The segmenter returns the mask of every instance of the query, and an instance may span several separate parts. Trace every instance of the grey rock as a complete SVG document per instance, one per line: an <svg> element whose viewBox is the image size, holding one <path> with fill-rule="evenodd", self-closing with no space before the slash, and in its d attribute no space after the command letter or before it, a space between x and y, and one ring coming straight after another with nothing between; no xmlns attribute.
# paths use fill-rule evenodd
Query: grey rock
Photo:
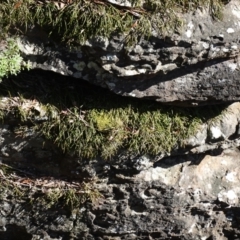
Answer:
<svg viewBox="0 0 240 240"><path fill-rule="evenodd" d="M61 208L54 208L46 209L36 202L29 205L25 200L18 201L14 198L8 197L12 194L10 189L1 194L0 215L0 238L5 239L15 232L20 232L24 239L147 239L168 239L172 237L183 239L232 239L240 236L239 226L240 198L239 178L240 174L240 153L238 149L240 142L238 138L231 140L216 139L216 143L208 145L214 146L211 151L203 147L202 152L193 154L181 151L172 153L168 156L134 156L123 153L108 162L98 159L80 161L77 157L69 155L62 156L57 147L46 141L44 146L45 156L36 153L42 150L42 137L33 134L22 139L23 142L28 141L22 148L8 148L8 157L1 153L2 163L22 169L22 173L29 174L40 172L57 178L63 175L80 179L85 176L88 178L97 177L98 181L94 185L104 197L96 204L88 202L83 206L75 209L70 213ZM21 142L21 138L17 139L9 126L2 125L3 146L19 146ZM233 120L238 114L239 104L235 103L229 106L218 119L225 119L229 109L234 109ZM208 144L209 139L205 139L205 143L201 144L202 135L199 141L193 141L193 150L198 142L200 147ZM21 162L16 156L12 158L16 152L22 155ZM204 129L206 129L208 124L205 122Z"/></svg>
<svg viewBox="0 0 240 240"><path fill-rule="evenodd" d="M16 200L11 189L1 189L0 200L0 239L48 239L89 239L139 239L218 239L223 240L240 238L239 222L240 224L240 189L239 185L240 175L240 138L239 134L240 108L239 101L226 108L217 118L202 124L196 133L185 141L185 146L167 154L163 153L158 156L136 155L123 151L107 162L99 157L95 159L80 159L72 154L63 154L58 147L26 127L25 136L16 138L13 128L21 123L17 121L0 125L0 167L5 164L19 170L22 175L36 180L40 175L55 179L70 178L77 182L87 179L98 178L94 186L104 196L96 203L88 201L83 205L70 211L58 206L47 208L37 202L28 203L29 199ZM140 98L147 98L170 104L185 105L197 105L239 100L239 42L238 37L240 29L238 1L233 0L225 6L223 21L213 21L206 10L185 14L186 23L181 32L173 34L164 39L156 34L147 40L142 39L136 46L127 49L122 43L122 36L113 36L110 40L100 36L89 40L84 45L71 50L55 45L48 47L48 39L39 43L33 33L31 36L19 37L18 43L25 60L31 61L34 68L39 68L82 79L107 88L118 94ZM32 119L37 122L47 120L43 111L40 119ZM128 6L128 1L113 1L116 4ZM8 180L0 168L0 180ZM0 103L7 102L6 97Z"/></svg>
<svg viewBox="0 0 240 240"><path fill-rule="evenodd" d="M166 37L154 34L146 40L142 39L133 47L126 47L123 43L123 36L113 36L108 39L100 36L87 40L86 43L71 50L66 47L58 46L55 42L49 48L49 40L40 42L37 34L28 34L18 38L18 44L24 59L30 61L33 68L39 68L56 72L65 75L83 79L92 83L109 89L117 94L139 98L150 99L169 104L178 105L189 105L194 106L235 101L239 101L239 51L240 47L239 38L240 27L238 23L240 14L237 0L233 0L225 5L222 22L213 20L206 9L200 9L182 16L186 23L179 32L171 33ZM116 4L128 6L127 1L116 2ZM44 31L36 26L30 31Z"/></svg>
<svg viewBox="0 0 240 240"><path fill-rule="evenodd" d="M207 139L207 130L208 126L207 124L203 124L201 125L200 125L198 129L197 129L195 134L191 136L187 139L186 139L184 143L187 147L188 146L194 147L204 145Z"/></svg>
<svg viewBox="0 0 240 240"><path fill-rule="evenodd" d="M228 107L224 112L209 124L208 133L210 137L212 140L221 138L226 139L227 139L232 135L237 133L237 130L240 119L240 106L239 102L236 102Z"/></svg>

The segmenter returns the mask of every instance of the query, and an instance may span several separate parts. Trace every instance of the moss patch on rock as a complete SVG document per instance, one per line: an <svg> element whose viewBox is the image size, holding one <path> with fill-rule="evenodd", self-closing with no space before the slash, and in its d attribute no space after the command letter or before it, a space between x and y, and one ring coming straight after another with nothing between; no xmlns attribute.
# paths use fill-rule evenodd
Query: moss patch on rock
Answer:
<svg viewBox="0 0 240 240"><path fill-rule="evenodd" d="M149 107L146 103L139 107L135 107L131 105L108 110L98 109L91 109L87 111L83 108L74 107L61 112L57 118L46 122L40 128L42 132L47 138L52 140L65 151L71 151L76 152L80 157L92 158L100 155L105 159L112 157L117 154L120 149L125 149L136 154L148 153L154 155L164 152L170 152L174 147L178 147L186 137L192 134L197 124L202 121L190 115L183 111L176 109L169 111L165 108Z"/></svg>
<svg viewBox="0 0 240 240"><path fill-rule="evenodd" d="M191 109L165 106L151 101L143 101L135 99L118 96L104 89L100 89L78 80L65 77L51 73L38 73L41 79L34 75L34 71L27 73L23 73L15 77L10 77L0 85L3 96L0 101L1 114L3 119L10 116L21 119L23 123L27 121L35 124L36 129L48 139L54 142L65 152L77 154L83 158L92 158L97 156L101 156L105 159L111 158L123 149L136 154L142 154L146 153L154 155L170 152L174 149L183 146L185 140L188 136L192 135L199 124L209 118L218 115L220 107L215 107L216 111L213 111L214 107L209 108L207 112L205 108ZM34 77L34 82L30 77ZM11 97L5 97L7 95Z"/></svg>
<svg viewBox="0 0 240 240"><path fill-rule="evenodd" d="M0 47L0 81L1 81L3 77L7 77L9 75L17 75L24 67L30 68L30 66L28 64L24 63L23 58L21 57L19 49L14 39L10 39L10 38L1 42L1 45L6 46L4 50L3 49L2 51Z"/></svg>
<svg viewBox="0 0 240 240"><path fill-rule="evenodd" d="M21 1L9 0L0 3L0 27L7 31L13 27L21 31L25 31L28 27L37 24L43 28L47 33L51 34L61 40L72 44L81 43L92 37L99 36L104 36L108 37L114 33L126 34L126 41L131 41L135 40L139 37L150 36L153 30L157 31L160 35L178 28L183 24L179 17L179 13L182 13L194 10L200 7L208 7L213 18L221 18L222 9L227 0L147 0L143 2L139 0L133 0L129 1L127 6L120 6L104 0L97 1L87 0L75 0L64 3L59 1L45 1L25 0Z"/></svg>

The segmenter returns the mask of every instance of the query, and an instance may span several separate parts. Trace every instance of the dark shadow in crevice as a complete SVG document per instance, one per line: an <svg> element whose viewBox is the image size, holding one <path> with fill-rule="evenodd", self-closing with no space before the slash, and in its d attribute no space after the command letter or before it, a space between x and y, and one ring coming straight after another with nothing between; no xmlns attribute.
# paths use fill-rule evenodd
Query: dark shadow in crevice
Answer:
<svg viewBox="0 0 240 240"><path fill-rule="evenodd" d="M224 104L221 106L211 106L199 107L198 109L186 108L182 108L171 106L166 106L158 102L149 100L137 99L130 97L123 97L115 94L106 89L90 84L84 80L71 77L63 76L59 74L47 71L39 70L31 70L29 71L24 71L15 76L11 76L7 79L3 79L2 83L0 83L0 96L21 96L27 99L37 100L44 104L48 103L57 107L61 110L75 106L82 106L82 108L87 110L95 108L98 109L104 109L108 110L116 108L126 107L130 105L135 108L136 108L141 112L160 109L164 112L170 110L177 111L180 113L192 115L194 113L207 119L212 117L221 112L228 104Z"/></svg>
<svg viewBox="0 0 240 240"><path fill-rule="evenodd" d="M121 192L119 188L115 187L113 187L114 200L121 200L125 199L124 194L125 193Z"/></svg>
<svg viewBox="0 0 240 240"><path fill-rule="evenodd" d="M25 227L18 226L15 224L10 224L5 226L5 231L0 231L0 239L3 240L30 240L32 239L32 235L28 233L27 232L25 228Z"/></svg>

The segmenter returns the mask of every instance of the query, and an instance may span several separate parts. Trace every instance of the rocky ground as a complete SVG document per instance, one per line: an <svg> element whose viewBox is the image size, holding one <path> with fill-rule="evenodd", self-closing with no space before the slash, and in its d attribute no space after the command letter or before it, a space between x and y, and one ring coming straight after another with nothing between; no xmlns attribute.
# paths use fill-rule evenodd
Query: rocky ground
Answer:
<svg viewBox="0 0 240 240"><path fill-rule="evenodd" d="M168 154L161 154L157 156L135 154L123 151L109 160L104 160L99 157L90 160L80 158L73 154L63 152L52 142L47 140L35 131L33 122L22 123L11 111L1 125L1 153L0 173L1 187L0 224L1 228L0 235L1 239L67 239L187 239L240 239L239 222L239 204L240 190L239 186L240 174L239 162L240 158L238 125L240 112L240 103L235 103L228 106L221 114L201 125L195 135L185 140L185 147L177 149ZM57 74L51 76L57 79Z"/></svg>
<svg viewBox="0 0 240 240"><path fill-rule="evenodd" d="M6 68L9 58L18 62L24 60L28 67L35 69L29 72L24 71L16 77L10 76L1 83L0 88L0 191L0 239L11 240L78 240L162 239L211 240L240 239L240 186L240 147L239 48L240 14L238 0L223 1L222 19L215 19L211 12L214 8L199 8L189 12L177 12L184 21L181 29L172 29L168 37L158 33L153 26L150 38L140 37L135 45L130 46L125 44L123 35L113 34L109 37L95 36L81 44L71 48L63 43L57 43L48 37L43 25L31 23L27 30L11 40L1 36L0 43L1 51L9 54L7 58L0 57L7 74L12 72ZM185 122L179 121L179 125L164 139L164 143L169 143L173 134L178 137L174 144L156 154L130 151L124 143L117 153L104 160L100 149L97 156L87 159L74 152L74 147L66 150L59 140L69 140L67 133L71 131L65 126L64 134L54 125L53 129L59 133L53 136L51 131L43 133L41 126L45 122L49 122L49 127L62 116L68 115L75 106L79 111L77 120L89 127L84 114L93 109L107 111L116 109L112 104L123 102L130 106L136 103L140 106L145 104L142 99L148 99L146 110L140 109L141 114L159 101L157 109L180 116L189 116ZM119 11L132 15L136 10L120 4L121 1L96 1L97 6L104 5L105 10L114 5ZM193 120L195 115L198 126L191 135L181 135L187 121ZM121 129L117 129L113 135L107 135L105 129L98 128L99 136L108 136L104 140L109 144ZM137 127L124 126L131 137L139 134ZM172 105L199 107L194 110L173 109ZM14 5L14 13L21 11L23 2ZM108 107L98 105L102 98L107 99ZM79 150L90 155L95 148ZM153 135L156 131L152 123L149 132ZM67 123L70 127L73 119L69 118ZM86 133L85 142L91 142ZM111 132L114 127L110 125L107 130ZM56 11L64 12L65 6ZM16 34L16 30L21 30L13 28L11 33ZM98 88L93 85L99 85L106 89ZM84 131L80 127L79 136ZM135 18L137 24L140 15ZM168 117L167 124L172 121ZM21 69L20 64L16 71Z"/></svg>
<svg viewBox="0 0 240 240"><path fill-rule="evenodd" d="M18 44L21 53L25 60L30 62L33 68L57 72L67 76L72 76L106 88L119 95L152 100L172 105L191 106L197 106L229 102L234 101L239 101L239 50L240 46L239 37L240 28L239 23L240 13L238 0L225 1L221 20L213 18L208 8L200 8L195 11L179 15L183 22L181 28L169 33L165 36L159 35L153 26L150 36L146 38L139 37L138 43L130 47L123 41L127 36L114 34L111 38L97 36L74 48L70 49L64 45L57 44L47 37L46 31L38 26L33 26L25 35L18 38Z"/></svg>

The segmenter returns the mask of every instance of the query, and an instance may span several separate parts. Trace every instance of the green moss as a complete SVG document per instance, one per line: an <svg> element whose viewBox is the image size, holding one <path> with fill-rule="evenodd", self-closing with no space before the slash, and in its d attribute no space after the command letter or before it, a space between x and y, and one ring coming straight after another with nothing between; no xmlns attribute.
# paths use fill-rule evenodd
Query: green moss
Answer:
<svg viewBox="0 0 240 240"><path fill-rule="evenodd" d="M41 130L45 136L51 139L65 151L70 151L77 152L82 157L90 158L95 157L99 154L106 159L114 156L119 150L124 148L133 153L147 153L156 155L162 152L169 152L174 148L182 145L182 140L191 135L196 127L202 121L198 118L194 118L177 110L169 112L159 108L141 112L144 106L139 109L129 105L124 108L116 108L108 111L92 109L87 111L83 111L76 107L63 114L56 120L46 122L41 126Z"/></svg>
<svg viewBox="0 0 240 240"><path fill-rule="evenodd" d="M23 73L17 76L18 80L17 82L13 76L0 84L0 91L5 95L10 93L10 96L17 96L21 93L20 97L2 97L0 100L0 108L3 119L9 116L22 120L24 126L26 121L35 124L35 131L39 132L49 139L57 144L64 152L77 154L82 158L92 158L98 156L102 156L105 160L114 156L123 149L136 154L142 154L146 153L155 155L164 152L169 152L178 147L184 146L184 139L193 134L196 128L203 122L218 115L223 107L218 106L206 108L181 108L166 106L154 102L118 96L104 89L96 89L92 86L86 86L78 81L61 76L54 77L50 75L49 79L45 73L38 73L44 77L40 81L32 81L32 78ZM24 132L20 128L18 135L24 136ZM74 82L74 89L67 86L72 86ZM32 100L33 95L36 99Z"/></svg>
<svg viewBox="0 0 240 240"><path fill-rule="evenodd" d="M35 122L35 131L39 132L55 143L65 152L72 152L84 158L92 158L99 155L106 159L110 158L117 154L119 150L124 149L135 154L142 154L146 153L156 155L165 152L170 152L175 148L183 146L184 140L193 134L198 125L204 121L204 115L193 109L169 108L161 106L157 103L143 102L139 103L132 101L131 105L126 99L121 102L115 100L108 108L103 99L96 99L95 106L90 107L93 103L89 104L85 102L85 107L70 107L65 110L61 110L50 104L44 105L34 101L27 100L23 98L15 98L14 105L9 104L13 102L10 97L5 103L5 111L3 115L5 118L10 114L21 120L23 123L27 121ZM20 126L17 130L16 134L20 136L25 136L25 128ZM40 114L41 119L40 123L36 120Z"/></svg>
<svg viewBox="0 0 240 240"><path fill-rule="evenodd" d="M98 131L102 132L109 131L114 129L116 130L122 128L123 128L124 123L122 122L127 119L122 119L125 117L120 115L122 114L118 112L114 113L115 112L114 110L106 111L99 111L94 109L90 112L90 116L87 117L92 120L95 124L96 127Z"/></svg>
<svg viewBox="0 0 240 240"><path fill-rule="evenodd" d="M0 4L0 27L6 30L14 26L19 28L20 32L33 24L38 24L46 31L59 39L59 35L61 40L72 44L77 43L81 43L90 38L96 36L104 36L108 37L115 32L126 34L126 40L131 41L135 40L139 37L145 36L150 36L153 28L161 34L162 34L180 27L183 23L178 16L178 14L196 9L202 6L208 7L213 18L221 18L222 8L226 0L146 0L142 6L140 0L131 0L132 7L122 7L104 1L78 0L73 1L72 4L68 4L62 7L55 2L51 1L41 4L33 0L28 0L16 2L15 0L9 0Z"/></svg>
<svg viewBox="0 0 240 240"><path fill-rule="evenodd" d="M9 75L15 75L20 72L21 69L25 67L29 67L28 65L24 65L23 59L20 55L20 52L18 47L14 39L7 39L6 41L5 39L6 48L4 51L0 52L0 82L4 76L5 77Z"/></svg>
<svg viewBox="0 0 240 240"><path fill-rule="evenodd" d="M187 138L194 130L197 125L201 123L200 119L195 118L182 114L177 111L173 112L168 112L160 110L153 111L148 111L137 116L131 127L134 129L132 136L129 143L131 149L139 153L143 152L145 153L158 154L162 152L169 152L175 148L182 146L182 140Z"/></svg>

